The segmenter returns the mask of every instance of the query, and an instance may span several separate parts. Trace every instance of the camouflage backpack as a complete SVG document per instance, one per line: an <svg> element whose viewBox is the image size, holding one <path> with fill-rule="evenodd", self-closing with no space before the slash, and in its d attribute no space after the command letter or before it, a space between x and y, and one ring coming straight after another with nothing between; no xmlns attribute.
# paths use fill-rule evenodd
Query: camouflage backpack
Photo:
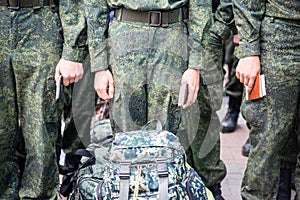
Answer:
<svg viewBox="0 0 300 200"><path fill-rule="evenodd" d="M70 194L68 199L73 200L86 200L93 199L93 195L96 187L103 179L103 166L99 164L93 164L85 167L80 168L73 177L75 178L75 182L73 186L72 191Z"/></svg>
<svg viewBox="0 0 300 200"><path fill-rule="evenodd" d="M188 168L186 164L186 154L177 136L166 130L161 130L161 124L157 123L158 130L147 130L148 123L142 130L122 133L117 133L111 147L110 158L105 167L103 181L97 186L95 194L95 199L102 200L110 200L114 199L125 200L165 200L169 199L184 200L207 200L205 187L199 175L195 172L193 168Z"/></svg>
<svg viewBox="0 0 300 200"><path fill-rule="evenodd" d="M113 137L109 119L104 119L100 120L97 120L93 125L90 132L91 143L89 145L86 149L81 149L77 150L75 154L82 156L81 163L77 170L67 175L67 179L64 180L60 193L64 196L71 200L92 200L94 195L95 189L99 183L103 180L104 166L107 161L111 144L113 140Z"/></svg>

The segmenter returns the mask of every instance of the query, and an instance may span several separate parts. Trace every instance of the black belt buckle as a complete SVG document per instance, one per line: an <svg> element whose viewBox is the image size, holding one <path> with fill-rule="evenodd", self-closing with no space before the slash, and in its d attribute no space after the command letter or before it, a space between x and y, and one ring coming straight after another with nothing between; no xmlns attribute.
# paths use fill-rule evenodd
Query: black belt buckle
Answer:
<svg viewBox="0 0 300 200"><path fill-rule="evenodd" d="M162 25L162 12L160 11L149 11L148 14L148 20L149 26L156 27L158 27Z"/></svg>
<svg viewBox="0 0 300 200"><path fill-rule="evenodd" d="M7 5L8 9L14 10L18 10L20 7L20 0L14 0L10 1L12 0L7 0L8 7ZM17 5L12 5L11 2L16 3L17 1Z"/></svg>

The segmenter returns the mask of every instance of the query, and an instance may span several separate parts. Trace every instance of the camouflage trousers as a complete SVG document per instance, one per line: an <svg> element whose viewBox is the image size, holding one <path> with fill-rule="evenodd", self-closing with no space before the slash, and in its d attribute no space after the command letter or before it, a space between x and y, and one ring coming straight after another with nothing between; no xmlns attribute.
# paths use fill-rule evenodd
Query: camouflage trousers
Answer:
<svg viewBox="0 0 300 200"><path fill-rule="evenodd" d="M58 186L58 171L56 153L58 134L60 134L60 115L57 101L55 99L55 84L54 75L55 67L60 57L62 48L62 37L59 18L57 13L50 8L46 7L36 10L29 8L22 8L18 10L10 10L6 7L0 7L0 42L1 46L0 53L0 59L1 65L0 72L3 76L0 80L1 89L0 94L1 107L0 130L1 145L0 162L0 199L55 199ZM26 159L24 172L19 182L18 177L18 167L16 161L16 147L18 136L18 127L22 127L22 132L25 143L25 147Z"/></svg>
<svg viewBox="0 0 300 200"><path fill-rule="evenodd" d="M182 74L187 68L188 59L187 46L188 39L186 25L181 22L173 24L165 28L150 27L146 24L118 21L113 20L110 25L109 32L110 37L108 41L110 53L109 55L110 69L113 73L115 84L115 93L111 105L110 117L114 131L125 131L138 130L148 121L155 119L159 120L163 123L164 128L176 134L180 139L185 148L189 158L188 162L194 167L203 178L207 185L212 185L221 182L225 175L226 171L224 164L220 159L219 145L219 121L215 112L220 105L220 101L216 103L218 106L211 105L209 94L212 97L219 97L222 101L222 77L218 68L214 66L207 70L203 70L200 92L198 96L198 102L186 109L182 110L178 105L178 97ZM201 148L205 138L207 139L205 145L209 146L209 151L200 154ZM208 90L209 87L213 88L210 94ZM214 87L217 82L219 87Z"/></svg>
<svg viewBox="0 0 300 200"><path fill-rule="evenodd" d="M266 79L266 89L267 95L261 99L243 102L242 109L243 115L251 127L250 134L251 151L249 157L247 166L242 183L242 195L243 199L255 200L268 199L277 199L279 176L281 167L292 167L295 163L297 151L295 128L295 120L297 115L297 106L299 106L300 76L300 37L298 33L300 29L299 23L265 17L262 23L261 38L261 70Z"/></svg>
<svg viewBox="0 0 300 200"><path fill-rule="evenodd" d="M218 95L222 97L222 83L215 84L217 83L207 85L203 83L202 78L198 98L198 103L200 114L198 127L196 133L190 143L189 147L186 152L187 152L188 161L193 167L198 172L206 186L209 187L221 182L226 175L226 168L224 163L220 158L220 121L212 105L212 100L217 100L210 95L212 95L211 91L216 90L220 93ZM193 117L194 120L197 117ZM188 138L191 138L190 134Z"/></svg>
<svg viewBox="0 0 300 200"><path fill-rule="evenodd" d="M200 86L197 99L199 111L199 118L195 117L191 118L199 120L196 133L187 152L188 160L200 175L206 186L209 187L221 182L226 175L226 168L224 163L220 158L220 120L216 112L221 108L223 96L222 97L223 77L223 69L222 65L223 45L220 39L211 32L208 42L205 53L206 66L205 70L201 70ZM186 124L191 124L190 122Z"/></svg>

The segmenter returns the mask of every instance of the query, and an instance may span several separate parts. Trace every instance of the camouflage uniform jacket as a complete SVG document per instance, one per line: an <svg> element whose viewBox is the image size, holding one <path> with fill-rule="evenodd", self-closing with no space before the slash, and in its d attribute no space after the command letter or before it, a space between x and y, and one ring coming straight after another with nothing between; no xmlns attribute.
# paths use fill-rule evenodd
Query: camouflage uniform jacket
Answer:
<svg viewBox="0 0 300 200"><path fill-rule="evenodd" d="M264 16L285 20L289 20L299 24L300 16L300 0L292 0L288 1L284 0L253 0L249 1L239 0L233 0L234 12L235 17L236 25L239 31L239 43L240 47L237 53L237 57L241 58L254 55L260 55L260 35L261 23Z"/></svg>
<svg viewBox="0 0 300 200"><path fill-rule="evenodd" d="M232 0L220 0L220 2L218 6L217 7L214 17L215 21L212 27L212 31L219 36L224 40L228 39L232 31L233 34L237 34L237 31L235 26L234 17L233 13Z"/></svg>
<svg viewBox="0 0 300 200"><path fill-rule="evenodd" d="M62 58L68 60L76 62L83 62L84 59L87 53L87 47L86 43L87 37L87 29L85 17L85 13L83 8L84 4L83 0L60 0L59 7L59 11L63 30L64 38L64 43L63 47Z"/></svg>
<svg viewBox="0 0 300 200"><path fill-rule="evenodd" d="M185 5L189 5L189 19L188 26L189 36L192 42L188 45L192 48L189 53L189 68L201 69L206 66L202 66L198 63L204 63L199 61L199 57L204 58L203 46L207 43L207 38L205 35L207 34L212 21L211 18L211 0L178 0L170 1L166 0L154 1L142 0L138 1L128 0L124 1L114 0L86 0L86 6L88 30L88 37L89 49L91 60L91 65L92 71L104 70L108 68L107 55L108 55L106 45L106 30L108 29L109 21L109 12L114 9L124 7L128 9L135 10L169 10L181 7Z"/></svg>

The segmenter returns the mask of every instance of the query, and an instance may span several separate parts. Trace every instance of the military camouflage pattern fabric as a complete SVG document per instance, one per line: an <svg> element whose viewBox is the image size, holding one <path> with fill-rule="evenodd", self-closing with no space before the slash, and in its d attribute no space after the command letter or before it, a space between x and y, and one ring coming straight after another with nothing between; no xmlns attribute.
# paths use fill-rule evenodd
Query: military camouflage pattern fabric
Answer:
<svg viewBox="0 0 300 200"><path fill-rule="evenodd" d="M95 157L97 165L98 164L100 164L104 166L106 164L109 157L109 153L113 139L113 134L111 126L110 121L109 119L103 119L95 122L95 123L92 127L90 134L91 142L87 148L88 151Z"/></svg>
<svg viewBox="0 0 300 200"><path fill-rule="evenodd" d="M300 193L300 188L299 190L300 186L300 154L298 154L297 157L297 163L295 173L295 182L296 192L298 196ZM298 101L298 117L296 119L296 126L297 140L298 144L300 144L300 98Z"/></svg>
<svg viewBox="0 0 300 200"><path fill-rule="evenodd" d="M92 116L95 111L95 100L96 94L93 86L94 82L94 74L90 72L90 63L88 55L83 63L84 71L84 76L77 82L69 86L64 88L64 122L65 124L63 133L62 144L62 148L64 152L68 155L72 156L77 149L81 149L87 147L90 143L90 136L88 133L90 132Z"/></svg>
<svg viewBox="0 0 300 200"><path fill-rule="evenodd" d="M235 46L234 48L235 44L233 42L233 34L229 39L225 41L225 46L224 50L225 52L224 59L224 63L228 65L228 79L229 79L225 86L224 90L226 91L226 95L230 96L237 98L241 100L242 99L243 91L243 85L240 81L236 76L236 68L239 60L237 58L234 54Z"/></svg>
<svg viewBox="0 0 300 200"><path fill-rule="evenodd" d="M180 115L180 109L177 105L180 85L182 73L186 70L187 54L187 46L181 45L187 42L187 38L183 33L187 31L184 23L175 24L167 28L151 28L147 25L140 25L135 23L125 22L120 22L116 20L111 22L109 31L110 39L110 47L112 54L110 57L111 69L114 77L115 89L114 99L111 105L111 116L115 127L122 131L139 130L148 120L157 119L163 122L168 130L175 131L179 125L178 115ZM126 38L132 38L135 40L129 40Z"/></svg>
<svg viewBox="0 0 300 200"><path fill-rule="evenodd" d="M187 141L186 134L178 133L183 145L186 149L187 159L188 163L194 168L201 177L206 187L209 187L221 182L225 178L226 174L226 168L224 162L220 158L220 121L215 111L213 110L211 102L212 98L210 98L209 94L208 87L215 87L215 91L219 91L219 94L222 95L219 88L218 84L208 86L201 83L198 96L199 116L197 119L196 117L190 118L184 118L185 123L187 126L191 126L191 121L199 122L196 127L196 131L189 131L188 136L189 140Z"/></svg>
<svg viewBox="0 0 300 200"><path fill-rule="evenodd" d="M95 165L91 165L87 167L79 169L74 176L78 179L77 180L72 192L69 197L70 200L88 200L93 199L94 193L95 193L95 189L98 185L103 179L104 169L103 164L98 164L96 163Z"/></svg>
<svg viewBox="0 0 300 200"><path fill-rule="evenodd" d="M222 104L222 79L223 75L222 62L223 49L222 42L219 37L212 33L209 38L209 42L206 49L206 56L205 54L206 65L210 67L206 71L202 70L200 81L200 87L197 99L197 103L186 109L182 113L180 129L178 129L176 134L179 138L186 151L188 162L198 173L201 177L205 185L209 187L221 182L226 175L226 166L220 158L220 121L216 113L220 108Z"/></svg>
<svg viewBox="0 0 300 200"><path fill-rule="evenodd" d="M211 28L211 31L220 37L224 41L228 39L233 34L237 34L237 30L236 30L233 12L232 0L220 0L219 2L215 1L214 0L212 5L216 7L216 11L214 13L214 22Z"/></svg>
<svg viewBox="0 0 300 200"><path fill-rule="evenodd" d="M87 148L79 149L74 153L75 156L79 156L81 157L78 168L73 172L67 174L67 178L64 180L60 189L60 193L64 196L74 200L83 199L81 200L89 199L93 199L94 192L96 187L103 179L104 167L108 160L110 148L113 140L113 137L109 119L104 119L102 120L96 120L92 126L90 133L90 143Z"/></svg>
<svg viewBox="0 0 300 200"><path fill-rule="evenodd" d="M233 0L235 22L238 29L239 39L239 47L236 53L237 57L240 58L253 55L260 55L260 37L261 35L260 30L262 26L262 22L263 16L267 16L272 18L281 19L291 20L292 24L296 23L299 24L300 16L300 5L299 0L283 1L285 0L268 0L270 1L257 0L246 2L242 0Z"/></svg>
<svg viewBox="0 0 300 200"><path fill-rule="evenodd" d="M300 28L299 20L295 18L299 17L299 1L291 1L287 6L285 1L269 1L265 4L259 1L254 1L250 4L244 5L241 1L236 1L237 8L235 11L237 14L236 24L244 44L241 47L239 56L251 56L259 50L262 74L265 74L267 95L261 99L253 101L245 101L242 106L242 112L245 119L250 125L251 129L249 134L250 138L251 150L248 161L242 184L242 195L243 199L255 200L266 199L276 199L278 187L280 168L285 164L281 161L288 161L281 156L286 154L285 145L289 145L292 149L294 147L289 143L291 138L295 137L295 120L298 113L297 107L299 102L300 80L300 64L299 60L300 50L300 38L299 34ZM249 8L257 14L267 13L269 14L260 20L256 17L249 15ZM280 6L277 12L273 13L272 6L275 2ZM256 30L251 30L251 36L248 28L253 25ZM241 15L249 17L246 19L238 17ZM290 163L296 158L290 157ZM298 12L296 15L290 15L294 12ZM257 32L257 27L261 27L259 32ZM249 43L246 41L254 41ZM282 13L287 11L289 13ZM269 16L272 12L273 15ZM293 149L289 150L293 152Z"/></svg>
<svg viewBox="0 0 300 200"><path fill-rule="evenodd" d="M110 158L105 168L104 179L102 183L97 187L96 194L97 199L114 199L119 197L121 191L120 184L121 181L119 176L123 171L121 166L124 161L128 162L129 183L128 187L129 193L128 199L158 199L159 194L160 180L159 175L161 168L159 163L165 161L167 177L165 177L168 181L168 199L207 199L205 188L200 176L194 175L197 173L192 169L188 170L186 164L186 156L183 148L180 143L178 138L173 134L167 131L161 130L143 130L138 131L126 132L117 133L110 152Z"/></svg>
<svg viewBox="0 0 300 200"><path fill-rule="evenodd" d="M6 7L0 7L0 26L1 30L0 41L1 45L0 56L2 78L0 79L1 89L0 99L1 103L0 134L1 141L0 168L0 199L26 199L30 198L35 199L55 199L58 185L58 171L56 153L56 147L58 136L60 133L60 116L58 108L58 103L55 99L55 90L54 71L61 54L62 44L62 36L58 14L48 7L37 10L30 8L22 8L18 10L10 10ZM15 145L17 140L18 126L18 121L20 122L25 142L26 157L25 170L19 186L18 179L18 175L15 159Z"/></svg>
<svg viewBox="0 0 300 200"><path fill-rule="evenodd" d="M281 158L282 150L282 149L289 139L295 136L295 126L294 121L297 111L297 104L299 101L300 76L299 78L300 69L299 56L300 42L299 34L293 34L300 31L300 26L294 26L284 21L278 20L272 23L272 18L265 18L263 22L262 35L263 33L262 42L261 61L262 71L265 75L267 96L262 99L252 102L246 102L242 107L242 111L246 121L250 124L251 128L250 134L251 152L249 156L247 168L243 181L242 188L242 194L245 199L270 199L276 197L276 191L278 187L279 171ZM284 30L281 36L272 33ZM289 158L292 161L296 158Z"/></svg>
<svg viewBox="0 0 300 200"><path fill-rule="evenodd" d="M63 29L64 35L64 43L63 47L62 58L68 60L75 62L83 62L87 55L87 29L85 15L85 11L84 7L85 5L84 0L59 0L59 12Z"/></svg>
<svg viewBox="0 0 300 200"><path fill-rule="evenodd" d="M237 78L235 74L235 69L239 60L234 56L234 49L235 49L233 41L233 35L237 34L233 12L232 0L220 0L219 4L213 6L217 6L214 16L214 22L211 28L212 35L215 35L224 41L223 50L224 48L224 55L220 54L224 59L221 65L227 64L229 68L229 80L226 85L224 89L227 95L237 97L241 99L243 92L243 84ZM214 4L218 4L215 1Z"/></svg>
<svg viewBox="0 0 300 200"><path fill-rule="evenodd" d="M83 81L81 78L80 84L74 84L65 88L64 92L65 102L64 112L65 126L62 142L62 147L67 156L71 157L77 148L81 148L89 143L89 139L85 140L81 136L82 132L87 133L89 132L91 116L94 106L94 91L89 90L83 95L77 95L87 89L88 83L93 81L89 73L84 74ZM69 60L75 62L83 63L84 70L86 72L90 71L89 66L89 59L86 59L88 53L87 48L87 29L85 17L84 6L85 5L83 0L59 0L59 12L64 34L64 40L63 49L61 57L66 60ZM73 115L79 116L76 114L80 112L79 122L75 119ZM78 99L74 102L72 96ZM75 89L76 96L73 94ZM80 106L77 104L80 100Z"/></svg>
<svg viewBox="0 0 300 200"><path fill-rule="evenodd" d="M150 119L158 119L165 123L163 127L175 133L181 138L185 138L188 134L192 135L186 145L184 145L186 150L190 151L189 146L192 145L193 153L191 153L189 158L194 168L202 175L209 185L211 185L221 182L226 173L224 163L220 161L219 146L219 120L216 115L215 111L219 109L222 102L222 71L216 63L223 53L215 51L223 49L219 42L210 41L208 47L215 50L207 50L206 60L206 64L209 68L201 71L202 80L199 93L198 103L201 105L188 109L196 117L191 117L191 113L182 117L182 110L177 105L181 77L183 72L186 68L187 51L182 43L188 40L180 33L185 31L184 26L178 25L174 25L170 28L157 30L153 29L153 34L150 38L157 38L153 41L149 41L149 26L144 26L138 27L131 23L113 21L110 26L111 45L110 50L117 54L111 58L111 69L114 75L115 87L114 99L111 103L111 112L112 124L115 131L120 131L137 130ZM146 49L140 48L133 51L135 52L125 52L131 48L142 47L142 44L161 43L163 40L165 45L162 45L158 48L150 47ZM195 127L187 134L187 129L179 126L183 118L187 119L187 125L184 127ZM130 45L126 37L132 38L136 34L140 34ZM201 145L204 144L202 148L206 151L199 157ZM125 32L118 31L132 26L132 30L128 30ZM214 151L205 160L201 161L210 151ZM171 38L169 29L173 29ZM190 125L190 121L195 121L196 123ZM178 39L181 43L176 43ZM208 139L203 143L205 138ZM199 94L203 92L203 96ZM172 53L173 50L176 54Z"/></svg>
<svg viewBox="0 0 300 200"><path fill-rule="evenodd" d="M183 0L169 1L165 0L159 1L122 1L122 2L114 0L92 0L86 2L86 10L88 29L88 36L89 50L91 58L91 65L92 71L107 69L110 63L107 61L107 57L111 55L108 49L109 42L106 39L107 36L106 31L111 24L109 24L109 12L114 9L124 7L133 10L169 10L178 8L189 4L189 19L188 28L190 40L189 45L190 48L188 58L188 67L192 68L203 69L208 66L203 65L204 52L205 40L207 39L205 36L208 32L209 27L211 23L211 0ZM154 30L158 30L162 29L153 27L146 29L147 23L145 23L140 31L134 33L142 33L149 30L150 35ZM134 35L136 37L129 36L126 38L126 42L132 42L134 45L134 41L137 37ZM171 43L174 45L185 44L180 42L181 37ZM124 26L117 30L127 32L129 27ZM177 54L177 52L173 46L169 51ZM141 23L135 23L130 22L127 24L133 26ZM128 46L123 50L127 49L130 51L131 46ZM163 43L158 45L163 47ZM108 34L109 38L111 36L109 32ZM144 44L150 44L148 41ZM188 34L185 32L181 34ZM170 36L173 34L167 34ZM169 41L171 41L170 37Z"/></svg>
<svg viewBox="0 0 300 200"><path fill-rule="evenodd" d="M165 129L175 133L181 138L186 138L188 134L192 135L185 145L186 151L192 143L194 152L190 154L198 157L202 142L204 146L201 156L193 162L193 167L198 166L197 171L202 170L202 175L210 174L207 179L211 185L221 182L226 173L224 163L220 161L219 142L219 122L215 111L219 109L222 101L222 67L210 61L220 59L220 47L212 56L204 50L211 45L209 39L211 21L211 1L206 0L165 2L165 1L154 2L144 1L137 2L125 1L121 2L93 0L86 2L86 10L88 29L88 39L92 71L109 68L113 74L115 90L114 99L110 103L111 109L110 116L114 132L137 130L149 120L158 119L163 122ZM137 10L154 9L162 9L166 10L180 7L189 3L189 23L180 22L171 24L167 28L155 27L149 27L147 23L140 23L121 21L116 17L109 23L109 10L123 6L130 9ZM198 100L201 105L194 105L190 110L196 109L192 116L196 116L196 126L185 125L184 127L191 127L192 133L187 133L181 124L183 115L194 120L183 120L188 122L195 120L186 114L177 106L182 74L188 67L200 69L202 78L201 83L206 90ZM205 157L211 151L215 151L206 160L212 158L212 162L199 163L199 159Z"/></svg>

